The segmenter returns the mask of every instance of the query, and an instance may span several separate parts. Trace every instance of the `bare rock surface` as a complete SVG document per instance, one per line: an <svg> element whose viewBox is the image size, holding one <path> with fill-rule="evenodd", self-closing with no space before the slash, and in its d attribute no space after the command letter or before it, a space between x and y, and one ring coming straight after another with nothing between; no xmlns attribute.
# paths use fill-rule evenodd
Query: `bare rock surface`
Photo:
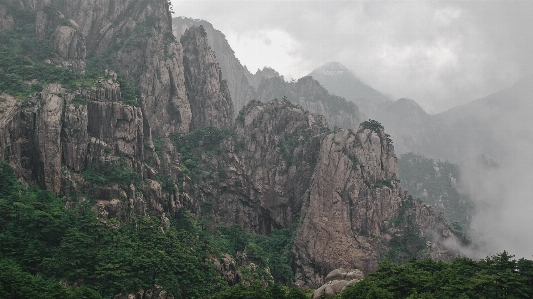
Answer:
<svg viewBox="0 0 533 299"><path fill-rule="evenodd" d="M357 269L352 270L348 270L341 268L332 271L326 276L325 283L313 292L312 299L317 299L323 296L328 297L332 297L358 282L364 278L364 275L362 271Z"/></svg>
<svg viewBox="0 0 533 299"><path fill-rule="evenodd" d="M1 5L0 6L0 31L9 31L13 28L14 22L13 17L7 13L7 10L5 6Z"/></svg>
<svg viewBox="0 0 533 299"><path fill-rule="evenodd" d="M181 39L184 49L185 82L192 113L191 129L195 129L208 126L224 127L228 127L232 126L234 119L233 105L227 83L222 77L222 73L219 67L214 53L209 46L207 40L207 35L203 27L198 27L194 26L186 30Z"/></svg>
<svg viewBox="0 0 533 299"><path fill-rule="evenodd" d="M207 21L181 17L172 18L173 26L173 32L176 38L180 39L187 29L193 26L202 26L206 32L208 44L214 52L222 72L222 78L226 80L231 96L234 107L234 114L237 115L242 108L250 101L254 99L255 91L254 84L248 80L253 76L246 67L242 65L227 41L225 36L221 31L217 30Z"/></svg>

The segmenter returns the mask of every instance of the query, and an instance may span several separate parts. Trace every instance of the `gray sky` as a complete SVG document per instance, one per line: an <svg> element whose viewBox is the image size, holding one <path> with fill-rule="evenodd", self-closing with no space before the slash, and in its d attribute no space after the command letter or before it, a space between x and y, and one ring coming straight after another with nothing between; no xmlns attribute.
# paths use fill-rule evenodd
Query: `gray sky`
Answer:
<svg viewBox="0 0 533 299"><path fill-rule="evenodd" d="M405 97L412 98L430 113L437 113L486 95L511 85L528 74L533 73L533 1L281 1L226 1L172 0L175 16L183 16L207 20L224 33L239 59L253 72L258 68L270 65L288 79L302 77L326 62L339 61L355 72L361 80L394 99Z"/></svg>

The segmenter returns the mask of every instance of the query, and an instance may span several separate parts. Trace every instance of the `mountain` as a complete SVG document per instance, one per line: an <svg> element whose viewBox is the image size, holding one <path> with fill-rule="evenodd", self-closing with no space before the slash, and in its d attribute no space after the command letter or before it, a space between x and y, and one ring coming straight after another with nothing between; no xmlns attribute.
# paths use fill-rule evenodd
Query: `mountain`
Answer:
<svg viewBox="0 0 533 299"><path fill-rule="evenodd" d="M519 139L519 135L527 134L528 115L533 109L531 102L533 95L532 84L533 76L526 77L513 86L472 102L435 115L428 115L414 100L402 98L396 101L390 101L384 96L370 87L363 84L354 76L352 72L340 63L331 62L313 71L311 75L333 94L341 96L356 103L362 113L382 123L394 141L397 153L402 154L412 152L433 158L458 162L482 154L487 154L497 159L501 158L509 151L501 146L512 142L509 134ZM501 129L509 123L517 123L521 134L513 134L518 131L507 132ZM503 139L509 142L502 142L497 141Z"/></svg>
<svg viewBox="0 0 533 299"><path fill-rule="evenodd" d="M189 28L193 26L202 26L207 35L208 44L216 56L222 73L222 78L226 80L234 105L234 112L236 116L243 106L253 99L255 92L254 85L255 76L249 72L247 68L241 65L240 61L235 56L235 54L228 43L224 34L215 28L207 21L181 17L176 17L172 19L172 26L174 35L179 39L185 32Z"/></svg>
<svg viewBox="0 0 533 299"><path fill-rule="evenodd" d="M355 103L361 110L365 114L371 118L376 120L376 114L377 106L382 103L386 103L390 102L390 99L373 88L365 84L354 75L355 74L339 62L329 62L313 70L309 75L318 81L328 90L332 93Z"/></svg>
<svg viewBox="0 0 533 299"><path fill-rule="evenodd" d="M251 101L235 117L230 85L219 66L218 54L209 45L209 34L205 27L191 26L176 40L172 31L168 1L157 0L78 1L67 5L63 0L32 1L0 1L2 24L0 51L0 153L1 167L0 236L3 242L0 265L23 279L40 283L45 280L60 290L93 294L91 298L157 295L161 298L206 298L228 285L239 283L294 282L305 289L321 285L330 270L357 266L366 272L375 271L380 260L386 257L398 262L425 256L446 260L459 254L445 245L461 242L445 220L432 208L414 199L398 185L397 159L390 139L378 121L354 122L358 106L331 94L309 76L288 84L279 77L264 78L273 71L266 69L257 90L265 102ZM338 122L349 129L329 129L326 117L299 107L307 105L335 120L335 110L344 111L353 123ZM283 99L268 100L280 91L300 106Z"/></svg>
<svg viewBox="0 0 533 299"><path fill-rule="evenodd" d="M281 77L274 77L267 79L263 79L257 89L256 96L257 100L267 102L274 98L280 99L285 98L291 102L298 105L311 112L325 116L330 126L349 129L353 129L367 118L359 111L357 106L341 97L337 96L331 94L315 80L311 77L307 76L299 79L293 82L287 82Z"/></svg>
<svg viewBox="0 0 533 299"><path fill-rule="evenodd" d="M399 100L393 105L383 106L381 110L382 115L378 120L382 119L385 127L390 129L391 137L395 139L399 153L414 152L438 159L460 162L483 154L487 154L497 161L521 154L519 148L527 147L530 142L522 137L531 135L529 123L529 115L533 110L533 87L533 77L529 76L519 81L515 85L480 99L435 115L429 115L412 100L410 105ZM513 129L507 129L510 124L514 124ZM517 143L522 145L517 147Z"/></svg>
<svg viewBox="0 0 533 299"><path fill-rule="evenodd" d="M267 102L275 98L281 99L285 97L291 102L299 105L313 113L326 116L329 124L334 127L353 129L367 117L360 112L358 106L347 101L341 97L332 95L315 80L309 77L302 78L296 82L286 82L282 76L272 68L266 67L257 70L255 74L250 73L235 56L223 33L216 29L207 21L182 17L173 18L173 32L178 38L191 26L202 26L207 34L208 43L215 54L219 63L223 77L227 82L235 107L236 114L246 104L252 99Z"/></svg>

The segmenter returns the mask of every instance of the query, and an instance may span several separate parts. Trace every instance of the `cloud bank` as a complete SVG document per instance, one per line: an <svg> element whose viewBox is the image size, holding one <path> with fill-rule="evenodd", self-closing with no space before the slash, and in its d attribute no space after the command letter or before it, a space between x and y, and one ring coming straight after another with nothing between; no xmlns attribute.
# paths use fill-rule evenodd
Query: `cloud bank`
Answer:
<svg viewBox="0 0 533 299"><path fill-rule="evenodd" d="M315 68L327 62L338 61L352 69L363 81L393 98L408 97L414 99L429 112L436 113L481 97L511 85L533 71L533 18L529 18L533 7L533 1L254 1L223 1L174 0L173 4L175 15L204 19L210 22L218 29L225 33L238 58L251 70L268 66L273 67L287 78L298 78L308 74Z"/></svg>

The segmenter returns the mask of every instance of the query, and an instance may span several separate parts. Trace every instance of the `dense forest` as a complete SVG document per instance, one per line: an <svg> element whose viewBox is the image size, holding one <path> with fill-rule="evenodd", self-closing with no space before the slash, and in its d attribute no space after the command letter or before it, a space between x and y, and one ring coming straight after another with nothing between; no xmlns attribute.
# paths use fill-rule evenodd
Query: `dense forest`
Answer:
<svg viewBox="0 0 533 299"><path fill-rule="evenodd" d="M291 273L288 257L291 230L274 231L270 236L249 234L236 225L229 227L219 227L217 235L202 227L202 219L197 220L186 210L168 226L159 218L137 216L129 223L113 221L102 222L98 220L92 207L93 198L87 197L70 209L66 209L64 201L48 191L35 187L27 187L17 181L12 170L6 162L0 165L0 292L3 298L112 298L117 294L147 289L158 285L177 298L308 298L304 292L295 288L289 289L271 281L267 284L260 272L252 275L243 283L230 287L214 266L213 260L221 256L223 252L234 254L245 251L258 266L270 269L275 281L290 285ZM337 296L339 298L527 298L533 296L533 261L525 259L515 260L514 256L504 253L478 261L462 258L449 262L413 259L401 266L384 259L377 271L368 275L364 280Z"/></svg>

